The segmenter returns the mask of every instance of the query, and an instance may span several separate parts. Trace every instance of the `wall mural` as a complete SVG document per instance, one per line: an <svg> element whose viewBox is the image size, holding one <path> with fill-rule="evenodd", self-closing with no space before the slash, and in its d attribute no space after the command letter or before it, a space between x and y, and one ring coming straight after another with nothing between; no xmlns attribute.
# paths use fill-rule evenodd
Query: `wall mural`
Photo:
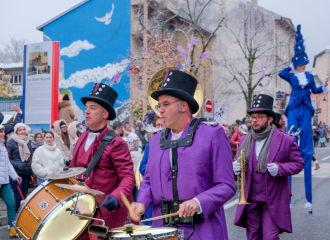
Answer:
<svg viewBox="0 0 330 240"><path fill-rule="evenodd" d="M64 94L69 94L71 102L75 110L76 117L81 123L84 119L84 107L80 100L81 97L89 95L94 83L105 83L110 85L118 92L119 96L114 107L118 113L117 120L128 120L129 116L128 102L130 97L129 92L129 84L130 80L128 75L130 50L131 20L131 4L129 0L91 0L67 13L43 27L44 36L44 40L60 41L60 72L59 81L60 95L59 100L61 101Z"/></svg>

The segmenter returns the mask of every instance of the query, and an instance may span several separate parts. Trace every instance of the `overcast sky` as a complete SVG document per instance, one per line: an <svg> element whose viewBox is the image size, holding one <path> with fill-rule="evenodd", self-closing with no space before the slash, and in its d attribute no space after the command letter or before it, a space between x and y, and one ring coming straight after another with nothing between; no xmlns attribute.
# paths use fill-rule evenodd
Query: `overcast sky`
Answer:
<svg viewBox="0 0 330 240"><path fill-rule="evenodd" d="M14 36L28 39L28 43L39 42L43 41L42 33L35 28L71 7L82 1L80 0L0 0L1 17L0 32L0 41L7 41L9 36ZM330 29L329 25L330 19L330 0L324 0L259 0L259 5L285 17L291 18L295 26L298 24L302 24L302 33L304 37L307 51L310 61L308 69L312 67L314 56L330 45Z"/></svg>

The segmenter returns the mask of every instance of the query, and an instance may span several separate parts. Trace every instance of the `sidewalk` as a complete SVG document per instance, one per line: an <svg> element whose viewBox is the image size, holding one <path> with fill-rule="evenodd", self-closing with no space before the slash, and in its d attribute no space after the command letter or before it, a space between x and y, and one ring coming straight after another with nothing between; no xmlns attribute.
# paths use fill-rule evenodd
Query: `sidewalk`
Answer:
<svg viewBox="0 0 330 240"><path fill-rule="evenodd" d="M7 211L6 206L3 200L0 197L0 239L3 240L8 240L9 238L9 231L7 215ZM20 239L18 238L12 238L15 239Z"/></svg>

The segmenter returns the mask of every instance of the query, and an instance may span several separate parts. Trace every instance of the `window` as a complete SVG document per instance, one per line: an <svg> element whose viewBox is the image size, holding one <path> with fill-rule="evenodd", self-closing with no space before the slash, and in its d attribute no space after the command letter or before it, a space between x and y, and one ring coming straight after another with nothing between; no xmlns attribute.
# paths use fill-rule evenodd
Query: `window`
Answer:
<svg viewBox="0 0 330 240"><path fill-rule="evenodd" d="M312 105L315 110L316 108L316 100L311 100Z"/></svg>
<svg viewBox="0 0 330 240"><path fill-rule="evenodd" d="M19 75L19 78L18 83L22 83L22 75Z"/></svg>
<svg viewBox="0 0 330 240"><path fill-rule="evenodd" d="M17 84L18 82L18 76L16 74L14 77L14 84Z"/></svg>

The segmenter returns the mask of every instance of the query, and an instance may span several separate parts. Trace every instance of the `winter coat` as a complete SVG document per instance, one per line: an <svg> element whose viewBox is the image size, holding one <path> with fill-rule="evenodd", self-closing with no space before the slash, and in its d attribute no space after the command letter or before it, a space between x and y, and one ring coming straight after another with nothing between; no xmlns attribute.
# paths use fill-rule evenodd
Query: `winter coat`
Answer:
<svg viewBox="0 0 330 240"><path fill-rule="evenodd" d="M231 150L237 152L237 142L239 142L241 138L242 135L241 134L237 129L230 140L231 148Z"/></svg>
<svg viewBox="0 0 330 240"><path fill-rule="evenodd" d="M19 176L30 176L32 172L31 164L29 159L25 160L27 161L22 161L20 157L18 144L15 140L11 139L10 139L7 144L7 146L10 156L10 161L16 172ZM33 150L31 145L31 141L29 141L29 143L27 145L31 154L30 157L30 158L32 162L33 154Z"/></svg>
<svg viewBox="0 0 330 240"><path fill-rule="evenodd" d="M74 110L70 102L71 101L63 101L59 103L59 119L63 119L64 120L69 124L74 121L74 119L75 115Z"/></svg>
<svg viewBox="0 0 330 240"><path fill-rule="evenodd" d="M48 176L59 171L63 169L64 165L63 156L61 152L56 146L54 143L52 147L46 144L43 145L38 148L37 148L33 155L32 168L33 172L37 175L37 177L45 180L50 178Z"/></svg>
<svg viewBox="0 0 330 240"><path fill-rule="evenodd" d="M70 142L70 148L69 148L65 145L63 140L62 138L62 134L60 126L60 122L64 121L66 124L66 121L62 119L58 120L59 121L54 122L54 127L53 131L55 138L54 137L54 142L61 152L65 160L67 160L67 161L72 159L72 155L73 145L70 138L69 136Z"/></svg>
<svg viewBox="0 0 330 240"><path fill-rule="evenodd" d="M4 144L4 140L1 140L0 143L0 184L8 184L9 182L9 175L14 181L18 176L9 159L7 150Z"/></svg>
<svg viewBox="0 0 330 240"><path fill-rule="evenodd" d="M68 133L71 141L73 145L74 144L76 143L78 139L77 132L77 124L79 124L79 122L78 121L75 121L71 122L68 126Z"/></svg>
<svg viewBox="0 0 330 240"><path fill-rule="evenodd" d="M319 129L319 134L320 138L324 138L327 132L326 128L323 126L322 125Z"/></svg>
<svg viewBox="0 0 330 240"><path fill-rule="evenodd" d="M14 126L18 123L22 121L23 115L21 113L17 113L15 118L13 122L14 123L8 124L3 125L5 126L5 135L9 134L14 131ZM2 121L0 117L1 122L0 123L4 120L2 118ZM3 115L1 112L0 114L3 116Z"/></svg>
<svg viewBox="0 0 330 240"><path fill-rule="evenodd" d="M319 131L318 129L314 129L316 130L312 130L314 131L313 135L313 139L316 140L318 140L320 136Z"/></svg>

